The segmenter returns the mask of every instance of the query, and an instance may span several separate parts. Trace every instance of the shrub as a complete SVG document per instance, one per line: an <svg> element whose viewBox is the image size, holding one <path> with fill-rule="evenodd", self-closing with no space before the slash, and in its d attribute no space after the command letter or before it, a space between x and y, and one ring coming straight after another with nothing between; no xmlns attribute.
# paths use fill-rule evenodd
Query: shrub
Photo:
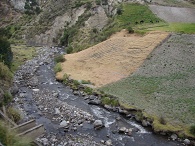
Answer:
<svg viewBox="0 0 195 146"><path fill-rule="evenodd" d="M0 123L0 141L3 145L8 146L31 146L30 141L29 139L18 137L16 135L16 133L15 133L8 128L10 127L7 127L5 123L1 122Z"/></svg>
<svg viewBox="0 0 195 146"><path fill-rule="evenodd" d="M85 88L83 91L89 95L92 94L93 90L92 88L86 87Z"/></svg>
<svg viewBox="0 0 195 146"><path fill-rule="evenodd" d="M129 26L127 29L129 33L134 33L134 29L133 31L132 27Z"/></svg>
<svg viewBox="0 0 195 146"><path fill-rule="evenodd" d="M68 46L66 50L67 54L69 54L73 52L73 47L72 46Z"/></svg>
<svg viewBox="0 0 195 146"><path fill-rule="evenodd" d="M162 115L159 120L160 124L165 125L166 125L166 121L164 117Z"/></svg>
<svg viewBox="0 0 195 146"><path fill-rule="evenodd" d="M65 84L69 83L69 75L65 73L63 76L63 83Z"/></svg>
<svg viewBox="0 0 195 146"><path fill-rule="evenodd" d="M81 84L90 84L92 83L88 80L89 81L83 80L82 79Z"/></svg>
<svg viewBox="0 0 195 146"><path fill-rule="evenodd" d="M76 86L80 85L79 81L75 80L73 80L73 84Z"/></svg>
<svg viewBox="0 0 195 146"><path fill-rule="evenodd" d="M118 15L122 15L122 11L123 12L121 7L118 7L117 9L117 13Z"/></svg>
<svg viewBox="0 0 195 146"><path fill-rule="evenodd" d="M4 101L3 101L5 105L11 102L13 97L12 96L9 92L5 92L4 97Z"/></svg>
<svg viewBox="0 0 195 146"><path fill-rule="evenodd" d="M55 55L54 61L57 63L66 61L65 60L64 55L58 55L56 57Z"/></svg>
<svg viewBox="0 0 195 146"><path fill-rule="evenodd" d="M6 65L10 68L11 67L11 63L13 58L13 54L11 50L10 43L7 39L0 36L0 61L5 63L5 65Z"/></svg>
<svg viewBox="0 0 195 146"><path fill-rule="evenodd" d="M20 111L18 111L15 109L11 107L9 107L7 111L8 113L9 118L10 118L15 122L17 123L21 118L21 116L19 112Z"/></svg>
<svg viewBox="0 0 195 146"><path fill-rule="evenodd" d="M110 101L111 106L116 106L114 107L119 106L119 103L117 99L111 99L111 103Z"/></svg>
<svg viewBox="0 0 195 146"><path fill-rule="evenodd" d="M96 0L95 3L96 1L96 5L101 5L101 0Z"/></svg>
<svg viewBox="0 0 195 146"><path fill-rule="evenodd" d="M195 136L195 125L191 125L193 126L190 126L190 133Z"/></svg>
<svg viewBox="0 0 195 146"><path fill-rule="evenodd" d="M54 68L54 72L56 73L62 71L61 63L57 63Z"/></svg>
<svg viewBox="0 0 195 146"><path fill-rule="evenodd" d="M103 104L110 105L110 98L108 97L103 97L101 100Z"/></svg>
<svg viewBox="0 0 195 146"><path fill-rule="evenodd" d="M2 79L10 82L12 80L13 76L11 72L7 66L5 65L3 64L5 63L0 62L0 79Z"/></svg>

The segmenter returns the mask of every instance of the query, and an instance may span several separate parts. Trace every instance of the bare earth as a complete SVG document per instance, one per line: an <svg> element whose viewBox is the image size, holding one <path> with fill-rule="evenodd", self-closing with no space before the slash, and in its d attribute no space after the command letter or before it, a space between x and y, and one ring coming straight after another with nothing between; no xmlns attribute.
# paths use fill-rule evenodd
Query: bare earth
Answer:
<svg viewBox="0 0 195 146"><path fill-rule="evenodd" d="M195 9L193 8L183 8L175 7L161 6L155 5L151 5L149 6L153 13L155 14L162 19L168 22L176 22L191 23L195 23Z"/></svg>
<svg viewBox="0 0 195 146"><path fill-rule="evenodd" d="M109 83L115 82L130 75L132 73L140 66L151 52L157 46L165 39L170 35L166 32L151 32L142 37L137 35L129 35L126 30L122 30L122 31L114 35L109 39L105 41L87 49L77 53L65 55L66 61L62 65L63 70L56 75L57 79L62 79L64 73L69 74L71 78L78 80L89 80L93 83L98 87L105 85Z"/></svg>

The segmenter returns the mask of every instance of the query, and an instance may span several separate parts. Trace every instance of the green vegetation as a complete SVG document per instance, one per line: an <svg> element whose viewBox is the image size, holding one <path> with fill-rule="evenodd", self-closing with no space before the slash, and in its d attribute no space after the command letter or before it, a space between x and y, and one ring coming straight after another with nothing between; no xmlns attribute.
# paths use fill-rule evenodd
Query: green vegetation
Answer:
<svg viewBox="0 0 195 146"><path fill-rule="evenodd" d="M106 105L117 106L119 105L118 100L113 98L107 97L102 97L101 100L102 103Z"/></svg>
<svg viewBox="0 0 195 146"><path fill-rule="evenodd" d="M81 84L90 84L92 83L88 80L89 81L83 80L82 79Z"/></svg>
<svg viewBox="0 0 195 146"><path fill-rule="evenodd" d="M54 59L55 63L64 62L65 60L64 55L57 55L57 57L56 55Z"/></svg>
<svg viewBox="0 0 195 146"><path fill-rule="evenodd" d="M21 116L18 110L14 109L16 108L9 107L7 111L8 117L14 121L16 124L21 118Z"/></svg>
<svg viewBox="0 0 195 146"><path fill-rule="evenodd" d="M193 80L195 72L195 69L193 65L194 61L194 57L191 53L191 47L194 46L194 39L193 35L172 35L165 43L151 53L142 66L135 73L128 77L119 81L105 86L99 89L106 93L114 96L119 98L119 103L125 103L125 107L132 109L138 109L143 111L149 117L154 120L153 127L155 131L180 131L186 135L190 135L189 128L190 126L195 124L195 110L194 106L195 100L195 88ZM185 55L189 57L190 63L186 60ZM178 56L175 58L175 52L177 51Z"/></svg>
<svg viewBox="0 0 195 146"><path fill-rule="evenodd" d="M195 125L192 125L190 128L190 133L195 136Z"/></svg>
<svg viewBox="0 0 195 146"><path fill-rule="evenodd" d="M24 62L33 58L36 54L35 47L29 47L25 45L13 45L11 46L13 53L13 62L11 68L11 69L13 72L17 70L20 65L24 64Z"/></svg>
<svg viewBox="0 0 195 146"><path fill-rule="evenodd" d="M91 30L86 29L85 27L85 23L84 23L91 15L90 11L86 10L84 14L80 16L76 24L73 26L69 28L67 27L65 28L63 37L61 39L61 45L66 45L67 47L67 54L72 53L80 51L89 47L105 40L113 34L123 29L128 29L129 33L138 32L138 27L144 27L146 24L155 25L162 21L153 14L146 5L128 3L124 3L124 4L118 6L117 11L118 15L114 16L110 16L109 20L108 25L104 27L102 31L100 31L96 28L92 28ZM101 1L96 1L97 6L98 5L107 3L108 2L104 1L99 0Z"/></svg>
<svg viewBox="0 0 195 146"><path fill-rule="evenodd" d="M9 69L4 63L0 62L0 79L2 79L6 81L11 82L12 78L13 78L13 74L11 73Z"/></svg>
<svg viewBox="0 0 195 146"><path fill-rule="evenodd" d="M25 8L25 14L31 15L32 14L39 14L41 11L40 7L38 6L38 2L35 0L26 0L24 8Z"/></svg>
<svg viewBox="0 0 195 146"><path fill-rule="evenodd" d="M147 24L145 23L153 24L157 23L162 22L162 20L156 17L151 11L148 7L149 6L138 4L129 4L127 3L122 5L122 14L117 16L117 20L119 24L119 26L132 26L139 25L141 26Z"/></svg>
<svg viewBox="0 0 195 146"><path fill-rule="evenodd" d="M54 68L54 72L56 73L62 71L61 63L57 63Z"/></svg>
<svg viewBox="0 0 195 146"><path fill-rule="evenodd" d="M0 121L0 141L3 145L8 146L31 146L30 141L29 139L16 136L16 133L8 127L7 126L6 124Z"/></svg>
<svg viewBox="0 0 195 146"><path fill-rule="evenodd" d="M193 23L169 23L171 24L166 24L162 25L164 24L157 26L155 26L151 28L150 27L143 29L148 31L155 30L159 30L171 32L184 33L190 34L194 34L195 32L195 24Z"/></svg>
<svg viewBox="0 0 195 146"><path fill-rule="evenodd" d="M93 89L88 87L85 87L83 91L89 95L91 95L93 93Z"/></svg>
<svg viewBox="0 0 195 146"><path fill-rule="evenodd" d="M9 67L11 67L12 60L13 56L13 53L12 53L9 41L7 39L0 36L0 62L5 62L3 63Z"/></svg>

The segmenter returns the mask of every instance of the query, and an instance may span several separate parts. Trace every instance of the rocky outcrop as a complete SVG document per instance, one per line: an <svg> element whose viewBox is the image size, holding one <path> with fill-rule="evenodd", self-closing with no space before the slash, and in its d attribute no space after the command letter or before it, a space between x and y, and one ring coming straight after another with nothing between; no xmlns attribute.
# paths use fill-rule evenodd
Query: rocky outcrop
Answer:
<svg viewBox="0 0 195 146"><path fill-rule="evenodd" d="M60 38L64 30L64 26L67 24L69 24L69 26L71 26L75 24L79 17L80 16L84 13L86 9L85 9L83 5L82 7L80 7L80 8L67 11L66 13L61 16L56 17L54 21L53 20L53 25L51 26L49 30L46 31L46 32L39 35L35 35L35 37L31 38L30 39L26 38L27 40L27 44L34 46L52 46L59 43L59 36ZM58 37L58 40L54 40L57 39Z"/></svg>
<svg viewBox="0 0 195 146"><path fill-rule="evenodd" d="M24 11L25 1L26 0L10 0L11 5L16 9L22 11Z"/></svg>

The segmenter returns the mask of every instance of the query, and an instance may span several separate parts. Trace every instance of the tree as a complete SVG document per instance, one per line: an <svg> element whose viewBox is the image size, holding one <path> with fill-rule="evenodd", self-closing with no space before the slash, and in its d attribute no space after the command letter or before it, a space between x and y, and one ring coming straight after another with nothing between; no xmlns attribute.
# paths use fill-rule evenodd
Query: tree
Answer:
<svg viewBox="0 0 195 146"><path fill-rule="evenodd" d="M11 63L13 58L13 54L11 50L10 43L5 37L1 37L0 35L0 61L3 62L4 62L4 64L8 66L10 68L11 67Z"/></svg>

